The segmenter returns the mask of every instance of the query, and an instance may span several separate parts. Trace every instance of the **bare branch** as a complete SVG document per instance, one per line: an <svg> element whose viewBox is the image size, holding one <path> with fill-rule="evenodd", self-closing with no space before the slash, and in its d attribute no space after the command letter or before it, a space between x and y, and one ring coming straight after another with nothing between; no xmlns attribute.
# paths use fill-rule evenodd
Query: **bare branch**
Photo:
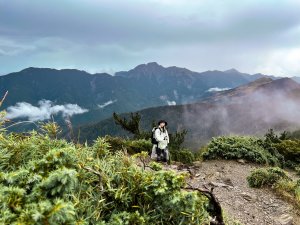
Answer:
<svg viewBox="0 0 300 225"><path fill-rule="evenodd" d="M197 191L202 194L203 194L209 199L210 203L213 207L213 209L211 212L211 213L214 217L215 220L210 222L210 224L221 225L225 225L224 218L223 220L222 208L220 203L216 196L213 193L213 188L209 189L205 187L205 189L192 187L193 186L189 185L190 186L182 189L189 190Z"/></svg>
<svg viewBox="0 0 300 225"><path fill-rule="evenodd" d="M94 174L98 176L99 180L99 182L101 190L102 191L104 190L102 182L102 180L103 174L102 176L101 172L95 170L89 167L82 167L82 169L83 169Z"/></svg>
<svg viewBox="0 0 300 225"><path fill-rule="evenodd" d="M8 91L6 91L4 96L3 97L0 102L0 107L1 107L8 93Z"/></svg>

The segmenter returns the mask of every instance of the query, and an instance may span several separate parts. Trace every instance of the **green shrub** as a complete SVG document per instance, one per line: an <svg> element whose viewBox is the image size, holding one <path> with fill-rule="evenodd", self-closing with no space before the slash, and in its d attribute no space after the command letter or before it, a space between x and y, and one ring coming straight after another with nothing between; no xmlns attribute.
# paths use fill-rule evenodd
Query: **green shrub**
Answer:
<svg viewBox="0 0 300 225"><path fill-rule="evenodd" d="M130 154L134 154L139 153L143 151L150 152L152 148L152 145L150 141L149 140L141 139L133 140L125 139L118 137L116 137L106 136L105 139L109 144L111 146L110 149L113 152L118 151L125 150Z"/></svg>
<svg viewBox="0 0 300 225"><path fill-rule="evenodd" d="M300 206L300 195L299 191L300 189L299 185L296 184L298 183L291 180L281 179L283 180L279 180L274 187L274 191L283 198L287 200L292 200L292 202L296 203L296 205Z"/></svg>
<svg viewBox="0 0 300 225"><path fill-rule="evenodd" d="M186 175L160 169L161 167L152 163L151 166L159 171L145 170L138 166L133 158L119 151L111 151L111 144L100 138L91 146L76 145L63 141L52 139L47 136L34 133L24 138L19 138L0 132L0 163L1 167L0 178L0 224L47 224L52 225L63 224L208 224L210 216L207 210L211 207L207 198L197 192L185 191L181 188L186 185ZM143 141L127 143L127 146L134 146L140 149L147 144Z"/></svg>
<svg viewBox="0 0 300 225"><path fill-rule="evenodd" d="M292 162L300 163L300 140L284 140L279 143L275 144L275 146L279 153L283 155L286 161L287 160L288 160Z"/></svg>
<svg viewBox="0 0 300 225"><path fill-rule="evenodd" d="M187 149L182 149L180 150L174 150L170 152L171 160L184 163L185 164L192 164L195 160L195 158L194 153Z"/></svg>
<svg viewBox="0 0 300 225"><path fill-rule="evenodd" d="M281 169L277 167L273 168L267 168L257 169L251 172L251 175L247 177L247 180L250 187L254 187L258 188L264 186L271 186L275 184L280 180L282 179L289 180L288 176L287 176L286 172Z"/></svg>
<svg viewBox="0 0 300 225"><path fill-rule="evenodd" d="M125 144L125 148L126 148L129 154L133 154L141 152L150 152L152 148L152 143L148 140L143 139L140 139L136 140L126 140L124 144Z"/></svg>
<svg viewBox="0 0 300 225"><path fill-rule="evenodd" d="M42 157L46 154L52 149L59 148L63 148L72 145L63 140L59 140L55 139L53 140L47 135L40 135L34 131L27 136L21 138L12 134L0 133L0 168L3 170L13 170L18 167L31 160L43 158Z"/></svg>
<svg viewBox="0 0 300 225"><path fill-rule="evenodd" d="M150 161L149 167L154 170L157 171L159 171L163 169L162 165L159 163L152 161L151 163Z"/></svg>
<svg viewBox="0 0 300 225"><path fill-rule="evenodd" d="M120 151L123 150L124 143L124 139L119 137L105 136L105 140L110 146L109 150L112 152Z"/></svg>
<svg viewBox="0 0 300 225"><path fill-rule="evenodd" d="M95 155L95 157L100 158L108 154L108 152L111 147L111 145L104 139L106 138L98 137L94 142L93 147L92 145L92 149Z"/></svg>
<svg viewBox="0 0 300 225"><path fill-rule="evenodd" d="M204 159L243 159L261 164L278 165L280 164L277 158L273 156L270 152L266 151L261 145L261 140L257 138L244 136L231 136L227 137L223 136L221 137L213 138L207 146L207 150L202 155Z"/></svg>
<svg viewBox="0 0 300 225"><path fill-rule="evenodd" d="M277 167L278 168L269 168L257 169L251 172L251 175L247 177L247 180L250 187L260 188L261 187L267 187L272 188L273 191L280 197L290 202L295 205L299 210L300 208L300 181L294 181L288 177L286 172L283 170Z"/></svg>
<svg viewBox="0 0 300 225"><path fill-rule="evenodd" d="M75 153L73 146L68 148L60 149L52 149L42 158L23 163L17 170L4 172L0 176L0 223L7 224L70 224L75 223L76 219L75 214L76 214L74 204L68 196L75 191L78 185L78 181L76 167L76 157L71 155Z"/></svg>

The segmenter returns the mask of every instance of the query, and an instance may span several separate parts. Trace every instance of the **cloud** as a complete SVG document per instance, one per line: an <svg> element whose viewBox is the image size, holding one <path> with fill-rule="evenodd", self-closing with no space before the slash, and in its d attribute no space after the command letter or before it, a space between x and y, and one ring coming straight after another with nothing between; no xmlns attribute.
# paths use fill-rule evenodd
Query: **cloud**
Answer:
<svg viewBox="0 0 300 225"><path fill-rule="evenodd" d="M268 64L269 59L263 57L284 47L291 50L300 46L299 34L300 18L299 8L300 2L296 0L246 0L242 1L226 0L219 2L204 0L199 1L193 0L188 1L180 0L148 0L144 1L132 0L117 0L113 1L105 0L90 0L42 1L0 0L0 73L10 72L30 66L58 68L72 67L85 70L102 71L110 70L115 71L130 69L138 64L153 61L157 61L166 66L174 65L200 71L211 69L225 70L233 67L249 73L257 73L260 65ZM287 67L280 62L278 66L285 73ZM300 72L298 67L292 65L295 72Z"/></svg>
<svg viewBox="0 0 300 225"><path fill-rule="evenodd" d="M269 74L273 74L283 76L300 76L300 63L299 65L300 57L300 46L299 48L289 49L288 48L275 50L266 55L265 56L265 62L262 64L258 66L257 70L261 71L262 73Z"/></svg>
<svg viewBox="0 0 300 225"><path fill-rule="evenodd" d="M28 120L33 121L41 121L46 120L51 118L51 115L55 115L60 114L64 117L66 117L84 113L89 111L86 109L82 108L76 104L54 105L51 101L47 100L42 100L38 102L38 106L34 106L29 103L24 102L20 102L13 106L8 107L6 111L7 111L7 116L5 116L9 119L24 118L28 118Z"/></svg>
<svg viewBox="0 0 300 225"><path fill-rule="evenodd" d="M168 101L167 99L167 104L171 106L172 105L176 105L176 101Z"/></svg>
<svg viewBox="0 0 300 225"><path fill-rule="evenodd" d="M210 88L206 91L209 92L216 92L228 90L231 88L223 88L213 87L215 88Z"/></svg>
<svg viewBox="0 0 300 225"><path fill-rule="evenodd" d="M102 109L102 108L106 108L105 107L114 103L118 101L116 100L110 100L102 104L98 104L98 107Z"/></svg>

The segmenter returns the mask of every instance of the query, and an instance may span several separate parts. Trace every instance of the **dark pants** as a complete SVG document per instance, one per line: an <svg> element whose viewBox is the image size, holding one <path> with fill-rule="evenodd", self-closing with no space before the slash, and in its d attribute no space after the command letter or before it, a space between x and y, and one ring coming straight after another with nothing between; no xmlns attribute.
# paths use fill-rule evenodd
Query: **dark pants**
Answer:
<svg viewBox="0 0 300 225"><path fill-rule="evenodd" d="M157 161L160 161L167 162L167 159L165 149L161 149L157 147L156 149L157 157Z"/></svg>

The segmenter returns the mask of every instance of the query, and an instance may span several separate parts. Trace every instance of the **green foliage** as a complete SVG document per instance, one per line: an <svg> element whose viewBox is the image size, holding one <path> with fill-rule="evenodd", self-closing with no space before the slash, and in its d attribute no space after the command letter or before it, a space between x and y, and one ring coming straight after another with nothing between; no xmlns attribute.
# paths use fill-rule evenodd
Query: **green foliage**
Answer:
<svg viewBox="0 0 300 225"><path fill-rule="evenodd" d="M273 191L280 197L290 202L295 205L299 210L300 208L300 180L296 181L294 181L288 177L287 173L283 170L277 167L275 168L267 168L257 169L251 172L251 173L247 178L248 183L250 187L258 188L263 187L267 187L272 188Z"/></svg>
<svg viewBox="0 0 300 225"><path fill-rule="evenodd" d="M196 192L186 191L182 189L186 184L186 175L163 170L160 164L154 163L149 164L151 169L144 169L138 166L136 159L120 151L111 151L112 145L103 138L97 139L92 146L82 145L76 145L60 140L50 138L49 135L42 135L34 132L24 138L15 135L0 133L0 164L1 168L0 177L0 224L46 224L50 225L59 224L209 224L209 214L207 210L210 206L209 200L204 196ZM127 143L126 148L130 145L136 146L140 149L147 142L144 140ZM148 153L142 152L137 157L146 157Z"/></svg>
<svg viewBox="0 0 300 225"><path fill-rule="evenodd" d="M289 201L295 205L299 210L300 208L300 185L299 180L295 182L296 181L286 180L279 180L276 185L274 189L278 195L282 196L285 199Z"/></svg>
<svg viewBox="0 0 300 225"><path fill-rule="evenodd" d="M119 138L121 137L116 137L106 136L105 139L106 142L109 143L110 147L110 150L113 152L122 150L126 150L129 154L134 154L139 153L143 151L148 152L150 152L152 148L152 144L151 144L150 140L140 139L134 139L134 140Z"/></svg>
<svg viewBox="0 0 300 225"><path fill-rule="evenodd" d="M293 140L297 140L298 139L299 141L300 137L300 130L296 130L292 132L287 132L288 135L288 139Z"/></svg>
<svg viewBox="0 0 300 225"><path fill-rule="evenodd" d="M152 145L150 141L148 140L142 139L138 139L140 140L126 140L125 143L124 147L128 150L128 153L136 153L144 151L145 152L150 152L151 148L152 150Z"/></svg>
<svg viewBox="0 0 300 225"><path fill-rule="evenodd" d="M265 135L264 134L265 138L265 142L270 143L280 143L281 139L281 138L277 136L279 135L276 135L273 129L269 129ZM281 136L281 137L285 137L286 136L285 133L285 131Z"/></svg>
<svg viewBox="0 0 300 225"><path fill-rule="evenodd" d="M157 171L159 171L163 169L162 165L159 163L152 161L151 163L150 161L149 167L154 170Z"/></svg>
<svg viewBox="0 0 300 225"><path fill-rule="evenodd" d="M59 134L62 132L62 131L58 125L57 123L53 122L50 122L46 123L40 123L40 129L51 138L53 139L57 139Z"/></svg>
<svg viewBox="0 0 300 225"><path fill-rule="evenodd" d="M253 137L241 136L229 136L227 137L223 136L221 137L213 138L207 146L207 150L203 154L203 158L206 159L245 159L249 161L259 163L261 164L278 165L280 164L279 160L268 151L263 148L261 144L261 140L257 138Z"/></svg>
<svg viewBox="0 0 300 225"><path fill-rule="evenodd" d="M195 157L194 153L187 149L181 149L179 150L175 150L171 151L171 160L181 162L185 164L191 164L195 161Z"/></svg>
<svg viewBox="0 0 300 225"><path fill-rule="evenodd" d="M265 169L266 168L258 169L257 169L251 172L251 175L247 177L247 180L250 187L254 187L258 188L264 186L271 186L275 184L280 180L283 179L287 180L289 179L285 171L277 167L273 168L269 168Z"/></svg>
<svg viewBox="0 0 300 225"><path fill-rule="evenodd" d="M76 158L70 154L75 152L73 147L63 149L52 149L42 158L22 163L19 168L11 172L7 171L0 174L0 223L7 224L66 224L75 223L75 211L74 204L70 201L68 197L76 188L78 184L77 173L75 169Z"/></svg>
<svg viewBox="0 0 300 225"><path fill-rule="evenodd" d="M92 145L92 149L97 158L100 158L108 154L109 150L111 147L111 145L107 142L105 138L99 137L94 141L93 147Z"/></svg>
<svg viewBox="0 0 300 225"><path fill-rule="evenodd" d="M130 116L130 120L129 120L125 118L121 118L118 114L114 112L113 114L113 118L116 124L120 126L125 130L129 132L134 135L135 138L140 138L141 132L140 127L140 123L141 117L139 113L131 113Z"/></svg>
<svg viewBox="0 0 300 225"><path fill-rule="evenodd" d="M245 159L249 161L258 163L283 167L295 168L299 166L300 160L300 140L289 140L291 134L285 131L278 135L277 136L271 128L265 135L263 140L255 137L242 137L238 136L232 137L223 137L213 138L211 142L204 148L206 148L202 155L204 159L214 159L218 158L231 159Z"/></svg>
<svg viewBox="0 0 300 225"><path fill-rule="evenodd" d="M171 137L169 137L170 139L169 148L172 152L172 150L177 150L181 149L183 144L185 140L185 137L187 133L187 129L186 131L185 129L181 131L177 131L173 134L168 135Z"/></svg>
<svg viewBox="0 0 300 225"><path fill-rule="evenodd" d="M61 140L52 140L49 136L45 135L41 135L33 131L29 135L25 136L19 136L12 133L8 134L0 133L0 168L3 170L12 170L24 164L31 160L38 159L42 158L45 154L52 149L64 148L71 145L66 142L67 141Z"/></svg>
<svg viewBox="0 0 300 225"><path fill-rule="evenodd" d="M286 160L295 161L293 162L300 163L300 140L284 140L279 143L275 144L275 146L279 153L283 155L285 159Z"/></svg>

